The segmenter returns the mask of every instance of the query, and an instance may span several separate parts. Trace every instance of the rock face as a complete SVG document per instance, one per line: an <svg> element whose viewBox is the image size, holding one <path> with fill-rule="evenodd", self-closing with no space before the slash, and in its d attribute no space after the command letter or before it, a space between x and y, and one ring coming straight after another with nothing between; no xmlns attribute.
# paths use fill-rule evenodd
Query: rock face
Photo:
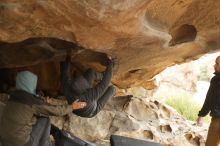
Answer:
<svg viewBox="0 0 220 146"><path fill-rule="evenodd" d="M164 145L175 146L204 146L205 141L207 132L207 127L199 127L195 125L195 123L190 122L184 119L174 110L164 105L157 101L152 101L144 99L133 97L126 96L124 97L114 97L108 104L103 111L93 118L88 119L79 117L72 114L68 116L69 118L65 120L60 118L51 117L53 123L60 127L72 132L75 135L87 140L95 143L99 146L106 146L110 145L109 140L110 135L113 134L140 139L151 141L155 141ZM114 106L118 108L111 108L113 102L115 103ZM116 104L117 101L120 104Z"/></svg>
<svg viewBox="0 0 220 146"><path fill-rule="evenodd" d="M105 0L102 1L98 0L52 0L15 0L11 1L7 0L0 0L0 7L0 83L1 89L7 89L14 84L14 76L17 71L28 69L36 73L39 77L40 82L39 89L47 91L59 91L59 76L60 78L59 65L60 61L64 60L66 49L71 48L74 50L72 54L72 60L75 64L74 66L79 72L91 67L101 71L105 68L103 65L109 55L116 59L113 80L113 84L120 88L124 89L133 86L141 86L150 89L155 87L151 79L168 66L185 62L192 59L196 59L203 54L218 50L220 46L219 40L220 36L220 20L219 13L220 1L216 0L209 1L205 0ZM134 137L153 140L164 144L201 145L204 143L203 129L194 126L172 112L166 107L157 102L146 101L137 98L127 99L121 98L118 107L114 101L106 107L107 109L101 112L97 117L90 119L85 119L79 118L73 115L69 116L70 120L60 119L55 118L54 122L61 127L65 127L80 137L96 142L100 145L107 145L109 134L117 134Z"/></svg>
<svg viewBox="0 0 220 146"><path fill-rule="evenodd" d="M157 101L153 101L146 98L139 98L131 96L116 96L111 99L107 104L102 111L92 118L85 118L79 117L73 114L70 114L65 117L51 117L51 122L60 128L68 131L80 138L97 144L99 146L110 146L110 137L112 134L117 135L157 142L167 146L204 146L205 141L207 132L207 126L201 127L196 126L195 123L188 121L183 118L173 109ZM0 94L0 117L5 104L9 98L7 94ZM54 100L53 103L54 105L61 104L56 102L58 100Z"/></svg>
<svg viewBox="0 0 220 146"><path fill-rule="evenodd" d="M17 0L11 1L5 0L1 0L0 5L0 67L12 68L17 67L24 67L35 65L44 62L52 61L59 62L65 58L65 48L74 48L74 43L87 49L82 53L78 53L73 59L83 68L87 68L92 66L97 68L98 64L104 62L99 53L107 54L117 58L117 71L113 77L114 84L121 88L126 88L132 86L141 85L147 88L154 88L150 79L168 66L184 62L191 59L195 59L202 54L219 49L220 44L218 40L220 36L219 30L220 16L219 10L220 2L217 0L212 1L200 0L169 0L165 1L161 0L107 0L103 1L95 0L90 1L84 0L67 0L61 1L57 0L49 1L40 0L22 1ZM50 66L46 70L59 70ZM82 57L88 54L87 59ZM58 73L53 77L57 79ZM43 76L40 72L38 76Z"/></svg>

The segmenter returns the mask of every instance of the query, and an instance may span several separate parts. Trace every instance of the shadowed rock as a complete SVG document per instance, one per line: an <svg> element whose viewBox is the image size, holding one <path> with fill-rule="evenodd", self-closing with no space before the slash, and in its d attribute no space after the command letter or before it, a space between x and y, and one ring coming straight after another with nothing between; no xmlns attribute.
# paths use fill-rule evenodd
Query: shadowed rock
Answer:
<svg viewBox="0 0 220 146"><path fill-rule="evenodd" d="M29 66L39 64L37 63L47 62L51 60L56 60L56 59L60 60L65 57L66 49L72 49L76 52L73 53L76 53L79 49L79 48L75 43L56 38L50 38L42 37L40 38L30 38L19 42L11 43L1 41L0 44L0 68L11 68Z"/></svg>

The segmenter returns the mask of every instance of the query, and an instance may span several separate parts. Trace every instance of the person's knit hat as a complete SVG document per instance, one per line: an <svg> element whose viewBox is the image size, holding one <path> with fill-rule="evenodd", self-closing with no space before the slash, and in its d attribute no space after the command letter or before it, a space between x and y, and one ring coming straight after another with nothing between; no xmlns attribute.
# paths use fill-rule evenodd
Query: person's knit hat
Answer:
<svg viewBox="0 0 220 146"><path fill-rule="evenodd" d="M21 71L23 72L19 72L16 77L16 89L21 90L23 90L27 92L35 95L36 93L37 82L38 78L37 75L36 75L33 73L29 71Z"/></svg>

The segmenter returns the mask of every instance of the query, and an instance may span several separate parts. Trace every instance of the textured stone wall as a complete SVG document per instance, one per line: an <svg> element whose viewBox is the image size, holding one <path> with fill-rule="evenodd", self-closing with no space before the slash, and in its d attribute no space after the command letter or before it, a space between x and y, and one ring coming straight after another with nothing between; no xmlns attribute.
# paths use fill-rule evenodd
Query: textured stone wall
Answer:
<svg viewBox="0 0 220 146"><path fill-rule="evenodd" d="M220 16L219 10L220 2L217 0L210 1L204 0L115 0L107 0L103 1L95 0L90 1L84 0L52 0L32 0L28 1L22 0L16 0L12 1L4 0L0 0L0 67L28 66L48 61L60 61L64 59L65 55L65 49L69 47L73 48L73 45L68 46L68 43L62 43L63 39L71 44L73 42L93 52L93 56L99 52L110 55L117 58L117 71L113 77L114 84L121 88L126 88L132 86L141 85L147 88L153 88L151 78L160 72L168 66L184 62L196 58L202 54L213 51L218 50L220 45L219 40L220 35L219 30ZM81 67L97 66L100 62L99 55L88 60L94 64L83 61L80 52L77 58L72 59L81 63ZM39 42L33 41L28 43L20 44L23 40L31 39L36 37L43 39ZM48 38L56 38L59 43L48 41Z"/></svg>
<svg viewBox="0 0 220 146"><path fill-rule="evenodd" d="M207 125L200 127L196 126L195 122L189 121L186 120L173 109L157 101L149 100L149 98L139 98L132 96L117 96L112 98L107 104L102 111L98 113L95 117L91 118L85 118L79 117L73 114L68 115L63 117L50 117L52 123L59 127L61 129L66 130L70 132L76 136L80 138L97 144L97 146L110 146L110 137L112 134L116 135L120 135L134 138L157 142L167 146L204 146L205 141L207 133ZM8 94L4 94L0 93L0 116L3 109L9 97ZM57 102L57 100L52 100L52 104L56 105L65 104L65 103Z"/></svg>
<svg viewBox="0 0 220 146"><path fill-rule="evenodd" d="M73 114L68 115L68 118L64 119L59 118L55 117L51 117L53 123L61 128L69 131L75 135L81 138L95 143L99 146L110 146L110 142L109 139L112 134L153 141L169 146L204 146L207 133L207 125L202 127L196 126L195 122L188 121L183 118L173 109L159 102L146 99L142 99L130 96L125 96L123 97L116 97L112 98L108 104L103 111L102 111L96 116L92 118L83 118L76 116Z"/></svg>

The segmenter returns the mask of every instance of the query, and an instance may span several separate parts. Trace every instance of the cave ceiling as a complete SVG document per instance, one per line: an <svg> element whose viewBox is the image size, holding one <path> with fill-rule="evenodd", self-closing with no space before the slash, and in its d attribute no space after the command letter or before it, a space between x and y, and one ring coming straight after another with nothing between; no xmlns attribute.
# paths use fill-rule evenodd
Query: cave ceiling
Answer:
<svg viewBox="0 0 220 146"><path fill-rule="evenodd" d="M77 63L82 69L92 67L101 70L108 55L115 59L114 76L112 80L114 84L120 88L126 88L139 85L149 88L153 88L152 78L167 67L173 65L196 59L203 54L219 50L220 43L220 1L216 0L209 1L205 0L105 0L14 0L0 0L0 68L31 68L38 71L42 81L48 81L43 85L49 84L58 86L58 83L55 84L52 82L59 78L59 62L65 59L66 49L73 48L72 57L72 61Z"/></svg>

